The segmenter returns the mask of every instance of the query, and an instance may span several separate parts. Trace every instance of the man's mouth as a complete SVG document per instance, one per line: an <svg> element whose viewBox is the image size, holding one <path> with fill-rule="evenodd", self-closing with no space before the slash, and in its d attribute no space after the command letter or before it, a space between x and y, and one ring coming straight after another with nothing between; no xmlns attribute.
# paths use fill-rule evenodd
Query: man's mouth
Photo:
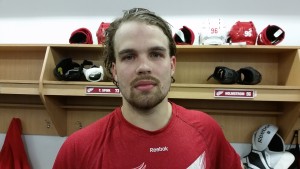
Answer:
<svg viewBox="0 0 300 169"><path fill-rule="evenodd" d="M155 87L156 85L156 83L154 81L150 80L141 80L137 81L134 85L134 88L139 90L142 91L149 91Z"/></svg>
<svg viewBox="0 0 300 169"><path fill-rule="evenodd" d="M158 85L160 81L155 78L151 76L141 76L135 79L131 82L131 85L133 88L143 92L148 92Z"/></svg>

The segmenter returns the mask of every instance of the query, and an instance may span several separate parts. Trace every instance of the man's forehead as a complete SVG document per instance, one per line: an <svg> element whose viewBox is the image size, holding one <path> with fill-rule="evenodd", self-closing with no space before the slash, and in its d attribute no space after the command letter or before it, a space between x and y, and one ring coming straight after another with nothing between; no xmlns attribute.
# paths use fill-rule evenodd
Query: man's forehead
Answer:
<svg viewBox="0 0 300 169"><path fill-rule="evenodd" d="M168 50L169 42L167 37L162 30L158 27L154 25L148 25L144 23L134 22L127 22L129 23L124 23L120 26L115 35L114 40L115 49L119 50L118 51L130 49L135 50L139 48L139 49L148 50Z"/></svg>
<svg viewBox="0 0 300 169"><path fill-rule="evenodd" d="M161 52L167 52L168 50L166 47L162 46L151 46L149 47L144 49L145 51L150 52L154 51ZM118 51L119 54L128 53L134 53L139 51L134 48L123 48L125 49L120 49L122 50Z"/></svg>
<svg viewBox="0 0 300 169"><path fill-rule="evenodd" d="M159 28L159 27L155 25L151 25L147 24L144 22L134 20L132 21L128 21L121 23L119 27L116 31L116 33L115 37L119 34L130 32L131 30L135 29L148 27L152 27L152 29L156 29Z"/></svg>

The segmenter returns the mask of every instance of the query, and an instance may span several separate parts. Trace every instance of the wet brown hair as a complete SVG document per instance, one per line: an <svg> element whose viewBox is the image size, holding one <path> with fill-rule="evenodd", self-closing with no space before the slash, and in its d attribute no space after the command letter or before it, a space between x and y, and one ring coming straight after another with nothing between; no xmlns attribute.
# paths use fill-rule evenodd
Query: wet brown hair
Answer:
<svg viewBox="0 0 300 169"><path fill-rule="evenodd" d="M123 23L131 21L136 21L159 27L164 33L167 37L169 41L169 45L170 57L176 55L176 45L174 41L172 36L172 32L170 28L170 24L159 16L155 14L155 13L143 8L132 8L132 9L125 11L124 12L123 16L114 20L106 30L105 32L104 53L105 60L104 61L105 66L106 70L109 74L109 78L118 86L116 81L112 78L112 74L111 70L112 66L116 61L114 50L114 39L116 32L120 27ZM172 80L174 81L173 77Z"/></svg>

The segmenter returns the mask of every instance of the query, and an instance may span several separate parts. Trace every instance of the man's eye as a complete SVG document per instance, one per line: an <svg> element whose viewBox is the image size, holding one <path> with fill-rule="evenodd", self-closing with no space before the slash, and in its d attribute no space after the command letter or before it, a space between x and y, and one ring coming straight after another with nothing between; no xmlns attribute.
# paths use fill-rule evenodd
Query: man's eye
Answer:
<svg viewBox="0 0 300 169"><path fill-rule="evenodd" d="M151 57L155 58L159 58L163 56L162 54L154 52L155 53L151 53Z"/></svg>
<svg viewBox="0 0 300 169"><path fill-rule="evenodd" d="M127 56L123 56L122 59L124 61L129 61L134 59L134 56L132 55L125 55Z"/></svg>

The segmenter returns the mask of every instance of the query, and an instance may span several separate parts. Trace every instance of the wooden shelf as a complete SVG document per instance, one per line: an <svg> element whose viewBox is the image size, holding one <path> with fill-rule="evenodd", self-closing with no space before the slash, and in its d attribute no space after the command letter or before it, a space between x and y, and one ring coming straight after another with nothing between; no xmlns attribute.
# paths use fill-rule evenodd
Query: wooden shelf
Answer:
<svg viewBox="0 0 300 169"><path fill-rule="evenodd" d="M54 81L48 81L44 83L43 88L43 93L46 95L52 95L71 96L87 96L86 89L86 87L93 87L91 86L103 87L116 88L113 84L112 82L64 82L58 81L60 82ZM114 96L117 97L121 97L120 94L115 94L117 95L109 95L110 97ZM105 95L102 95L102 97L105 97Z"/></svg>
<svg viewBox="0 0 300 169"><path fill-rule="evenodd" d="M214 97L214 89L250 89L256 91L257 96L250 100L261 101L281 101L300 102L300 86L283 86L259 85L255 86L243 85L228 85L206 84L172 84L170 92L168 96L169 98L188 99L219 99ZM52 81L44 82L43 89L44 94L47 95L73 96L87 96L85 90L87 86L109 87L114 88L115 86L110 82L97 82L99 83L91 82L72 82ZM117 94L115 95L110 95L110 97L121 97ZM101 95L101 97L105 97L105 95Z"/></svg>
<svg viewBox="0 0 300 169"><path fill-rule="evenodd" d="M192 99L221 99L219 98L215 98L214 95L214 90L217 89L238 89L242 90L249 89L254 90L255 94L257 95L253 98L247 100L260 101L279 101L283 102L286 101L295 102L299 102L300 100L300 88L297 86L271 86L261 85L257 86L233 85L200 85L192 84L194 85L188 84L173 84L170 91L169 96L169 98ZM226 98L224 99L234 100L239 99L241 98Z"/></svg>
<svg viewBox="0 0 300 169"><path fill-rule="evenodd" d="M177 46L177 60L175 76L176 82L172 84L168 97L172 101L187 108L200 110L209 114L219 122L226 136L230 142L242 142L249 143L254 131L263 124L270 123L279 126L281 136L287 141L292 136L293 130L299 127L300 105L300 79L298 74L300 70L300 47L295 46L194 46ZM41 134L66 136L108 114L116 107L122 104L121 94L90 94L86 93L86 87L94 87L115 88L114 84L106 79L102 82L72 81L60 81L54 76L53 71L57 63L66 58L72 58L73 62L82 63L84 59L92 61L96 65L103 65L104 59L102 55L103 49L102 45L55 45L51 44L39 45L0 45L0 125L0 132L5 132L12 117L20 117L24 125L24 134ZM207 80L217 66L225 66L235 70L248 66L252 66L262 74L262 82L256 85L226 85L220 84L214 79ZM231 90L252 90L255 94L254 98L215 97L214 93L216 89Z"/></svg>
<svg viewBox="0 0 300 169"><path fill-rule="evenodd" d="M27 81L23 80L21 81L0 81L0 94L22 94L35 95L39 95L39 91L38 89L39 85L38 81Z"/></svg>

